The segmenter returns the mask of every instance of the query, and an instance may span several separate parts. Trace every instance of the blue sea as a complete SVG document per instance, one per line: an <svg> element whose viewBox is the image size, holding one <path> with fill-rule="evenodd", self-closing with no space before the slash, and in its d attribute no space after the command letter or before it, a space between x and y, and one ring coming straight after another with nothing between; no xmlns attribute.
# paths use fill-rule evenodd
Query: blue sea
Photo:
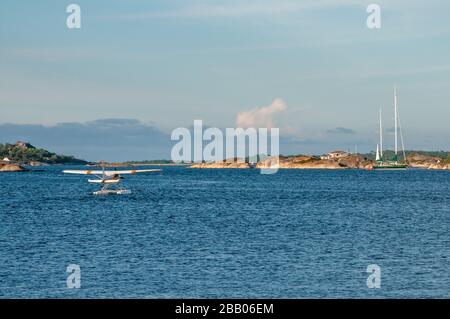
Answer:
<svg viewBox="0 0 450 319"><path fill-rule="evenodd" d="M396 171L322 170L281 170L275 175L261 175L258 170L237 170L192 169L181 167L163 167L163 172L126 177L123 182L134 193L122 196L92 196L98 186L87 183L86 176L61 174L62 169L82 167L43 167L41 172L5 173L0 174L0 297L7 298L264 298L450 298L450 172L421 170ZM69 275L66 271L69 264L80 265L81 285L80 289L68 289L66 281ZM369 289L367 285L367 266L377 264L381 270L381 287Z"/></svg>

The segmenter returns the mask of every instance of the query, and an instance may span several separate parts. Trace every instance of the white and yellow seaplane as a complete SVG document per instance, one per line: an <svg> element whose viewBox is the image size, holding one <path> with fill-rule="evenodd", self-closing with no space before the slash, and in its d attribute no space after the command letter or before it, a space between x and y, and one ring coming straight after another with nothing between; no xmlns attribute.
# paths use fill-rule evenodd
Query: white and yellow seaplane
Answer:
<svg viewBox="0 0 450 319"><path fill-rule="evenodd" d="M94 195L106 195L113 194L120 195L131 194L131 190L124 189L119 187L113 187L114 185L118 185L122 178L120 175L131 174L143 173L152 172L159 172L163 170L159 169L125 170L110 170L106 171L104 166L102 162L102 170L64 170L63 173L72 174L91 175L95 175L98 179L88 179L88 183L95 183L103 185L100 190L93 192Z"/></svg>

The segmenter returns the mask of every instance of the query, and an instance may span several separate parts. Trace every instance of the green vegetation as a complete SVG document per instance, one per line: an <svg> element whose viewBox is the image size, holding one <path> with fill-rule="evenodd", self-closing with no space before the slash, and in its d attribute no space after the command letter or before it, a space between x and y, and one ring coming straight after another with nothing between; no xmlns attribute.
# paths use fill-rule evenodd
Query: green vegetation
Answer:
<svg viewBox="0 0 450 319"><path fill-rule="evenodd" d="M28 143L20 142L15 143L17 144L0 144L0 160L6 157L13 162L22 163L27 164L31 162L38 162L48 164L86 164L86 161L78 159L72 156L60 155L50 152L44 149L37 148L32 145Z"/></svg>
<svg viewBox="0 0 450 319"><path fill-rule="evenodd" d="M447 156L443 161L446 163L450 164L450 151Z"/></svg>

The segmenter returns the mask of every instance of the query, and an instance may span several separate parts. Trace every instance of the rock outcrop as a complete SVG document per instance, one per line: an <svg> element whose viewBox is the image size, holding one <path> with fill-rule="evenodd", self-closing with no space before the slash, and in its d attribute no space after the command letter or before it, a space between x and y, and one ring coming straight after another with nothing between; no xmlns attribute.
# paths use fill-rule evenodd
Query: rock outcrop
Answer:
<svg viewBox="0 0 450 319"><path fill-rule="evenodd" d="M433 164L428 167L428 169L443 170L449 170L450 168L450 164L444 163L435 163L437 164Z"/></svg>
<svg viewBox="0 0 450 319"><path fill-rule="evenodd" d="M450 169L450 163L447 162L443 159L439 157L432 156L414 153L408 156L407 155L407 160L408 164L410 167L430 169L445 170Z"/></svg>
<svg viewBox="0 0 450 319"><path fill-rule="evenodd" d="M269 157L257 163L255 168L267 168L294 169L373 169L374 162L361 155L355 155L351 154L344 157L332 159L322 159L318 157L305 155L299 156L279 156L278 160L274 157ZM442 170L446 170L450 169L450 163L439 157L417 154L413 154L407 157L407 162L410 167L418 168ZM190 166L192 168L212 168L216 169L227 168L251 168L251 165L235 158L230 160L206 163L197 163Z"/></svg>
<svg viewBox="0 0 450 319"><path fill-rule="evenodd" d="M338 162L333 160L322 160L314 156L298 156L288 157L280 156L279 159L278 167L282 169L342 169ZM277 165L276 158L271 157L257 164L257 168L269 168Z"/></svg>
<svg viewBox="0 0 450 319"><path fill-rule="evenodd" d="M277 167L281 169L371 169L373 162L359 155L349 155L345 157L333 159L320 159L320 157L303 155L301 156L288 156L290 157L280 156L278 159L274 157L269 157L264 160L257 163L255 168L273 168ZM192 168L251 168L250 164L236 159L235 159L210 163L199 163L189 166Z"/></svg>
<svg viewBox="0 0 450 319"><path fill-rule="evenodd" d="M0 172L16 172L27 171L27 169L17 164L0 164Z"/></svg>
<svg viewBox="0 0 450 319"><path fill-rule="evenodd" d="M32 166L48 166L49 164L36 161L31 161L27 163L29 164L27 165Z"/></svg>
<svg viewBox="0 0 450 319"><path fill-rule="evenodd" d="M234 158L235 159L230 159L223 161L212 162L196 163L188 167L193 168L250 168L250 164L249 163L245 163L243 160Z"/></svg>

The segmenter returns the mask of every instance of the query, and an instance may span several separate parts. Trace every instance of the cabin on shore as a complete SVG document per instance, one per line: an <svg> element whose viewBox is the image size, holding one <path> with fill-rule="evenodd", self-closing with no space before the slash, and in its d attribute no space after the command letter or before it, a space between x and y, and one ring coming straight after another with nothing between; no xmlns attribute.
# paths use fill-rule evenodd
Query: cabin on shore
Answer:
<svg viewBox="0 0 450 319"><path fill-rule="evenodd" d="M321 159L336 159L346 157L350 155L350 153L343 151L338 150L336 151L331 152L326 155L321 156Z"/></svg>

